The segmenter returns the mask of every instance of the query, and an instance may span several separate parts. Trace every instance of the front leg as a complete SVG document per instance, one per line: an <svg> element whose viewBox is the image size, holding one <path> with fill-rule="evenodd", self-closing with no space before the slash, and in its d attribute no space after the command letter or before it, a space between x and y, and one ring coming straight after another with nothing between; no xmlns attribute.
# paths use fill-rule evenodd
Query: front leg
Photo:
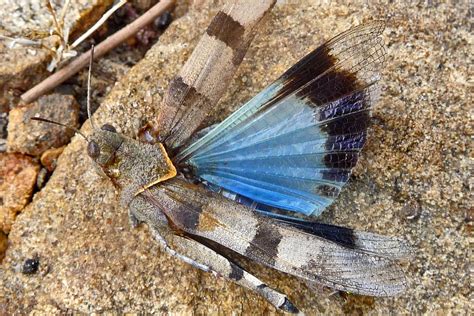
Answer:
<svg viewBox="0 0 474 316"><path fill-rule="evenodd" d="M140 221L134 213L133 209L129 208L128 213L128 217L130 226L135 229L136 228L137 228L140 223Z"/></svg>
<svg viewBox="0 0 474 316"><path fill-rule="evenodd" d="M171 235L167 236L169 240L173 245L173 249L169 246L167 241L163 238L158 229L150 227L152 234L159 243L162 244L166 252L206 272L210 272L216 276L222 276L238 284L256 292L263 297L270 303L277 308L290 313L299 313L298 309L290 302L287 296L269 287L263 282L253 275L246 271L236 264L209 248L193 240L175 235Z"/></svg>

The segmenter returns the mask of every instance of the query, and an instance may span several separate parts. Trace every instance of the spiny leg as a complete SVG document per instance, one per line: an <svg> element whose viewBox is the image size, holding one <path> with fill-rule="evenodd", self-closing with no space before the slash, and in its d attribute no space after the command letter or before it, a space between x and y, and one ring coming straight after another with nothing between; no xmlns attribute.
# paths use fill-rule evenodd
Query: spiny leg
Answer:
<svg viewBox="0 0 474 316"><path fill-rule="evenodd" d="M287 296L271 288L256 277L243 269L239 266L211 249L193 240L174 235L169 235L170 242L173 246L173 250L168 244L167 241L163 238L158 229L151 227L152 233L156 240L162 244L166 252L204 271L209 272L216 276L222 276L242 286L254 291L263 297L277 308L290 313L299 313L299 311L289 300Z"/></svg>

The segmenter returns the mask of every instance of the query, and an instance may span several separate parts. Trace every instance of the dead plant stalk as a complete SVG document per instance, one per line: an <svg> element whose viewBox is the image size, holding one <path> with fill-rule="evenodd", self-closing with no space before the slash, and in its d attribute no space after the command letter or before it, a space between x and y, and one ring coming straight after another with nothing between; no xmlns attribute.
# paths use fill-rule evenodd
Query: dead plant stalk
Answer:
<svg viewBox="0 0 474 316"><path fill-rule="evenodd" d="M112 35L110 36L95 47L94 54L95 57L100 57L123 42L128 38L132 36L149 24L156 18L172 8L176 0L162 0L137 19ZM88 50L66 66L50 76L20 96L22 101L25 104L31 103L44 94L50 91L63 82L75 74L85 66L87 65L91 54L91 50Z"/></svg>

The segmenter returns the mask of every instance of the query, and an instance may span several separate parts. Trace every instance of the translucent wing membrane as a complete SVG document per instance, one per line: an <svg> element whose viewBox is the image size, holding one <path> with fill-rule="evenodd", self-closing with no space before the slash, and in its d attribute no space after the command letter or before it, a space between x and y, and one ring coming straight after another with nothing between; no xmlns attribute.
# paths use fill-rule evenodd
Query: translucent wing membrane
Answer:
<svg viewBox="0 0 474 316"><path fill-rule="evenodd" d="M377 98L378 92L376 85L384 57L383 43L380 35L385 27L383 22L372 22L349 30L335 37L306 56L265 89L204 136L182 149L174 161L187 166L202 180L265 205L308 215L318 215L333 201L349 178L352 169L357 162L359 153L366 140L366 133L370 117L369 111Z"/></svg>

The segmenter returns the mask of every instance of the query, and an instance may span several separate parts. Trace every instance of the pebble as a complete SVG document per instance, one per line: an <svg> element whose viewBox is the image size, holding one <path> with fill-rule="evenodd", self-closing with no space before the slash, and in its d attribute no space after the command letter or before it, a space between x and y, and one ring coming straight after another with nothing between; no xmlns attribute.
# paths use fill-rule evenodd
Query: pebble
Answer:
<svg viewBox="0 0 474 316"><path fill-rule="evenodd" d="M156 19L155 19L153 23L155 28L163 30L167 28L172 21L173 19L171 13L168 11L167 11Z"/></svg>
<svg viewBox="0 0 474 316"><path fill-rule="evenodd" d="M54 147L57 148L67 144L74 133L72 130L56 125L30 120L31 117L39 117L55 121L76 128L79 126L79 112L80 106L73 96L69 95L53 94L42 97L35 102L25 107L17 108L10 111L8 128L7 147L9 152L17 152L27 154L33 156L38 156L42 154L47 150Z"/></svg>
<svg viewBox="0 0 474 316"><path fill-rule="evenodd" d="M47 150L42 154L40 159L41 163L47 170L51 172L55 169L57 164L57 160L63 151L65 147L66 146L61 146L63 147L56 148L52 148Z"/></svg>
<svg viewBox="0 0 474 316"><path fill-rule="evenodd" d="M41 190L46 184L50 174L46 168L44 167L42 167L39 172L37 177L36 186L39 189L37 190Z"/></svg>
<svg viewBox="0 0 474 316"><path fill-rule="evenodd" d="M22 268L22 273L25 274L35 274L38 270L40 263L39 259L40 258L37 257L33 258L25 260L25 261Z"/></svg>

